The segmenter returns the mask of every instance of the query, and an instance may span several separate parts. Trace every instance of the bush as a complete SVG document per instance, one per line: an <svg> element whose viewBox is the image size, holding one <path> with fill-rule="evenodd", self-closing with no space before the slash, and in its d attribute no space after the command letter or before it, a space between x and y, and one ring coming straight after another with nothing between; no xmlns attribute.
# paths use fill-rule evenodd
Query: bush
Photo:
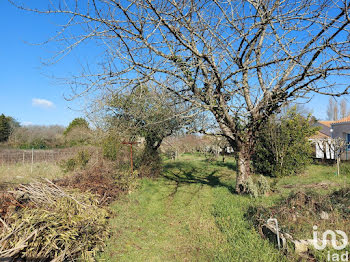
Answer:
<svg viewBox="0 0 350 262"><path fill-rule="evenodd" d="M246 193L255 198L264 195L270 191L270 187L269 183L265 177L261 176L254 182L254 180L252 176L250 176L244 181L244 185L246 189Z"/></svg>
<svg viewBox="0 0 350 262"><path fill-rule="evenodd" d="M83 168L86 166L89 161L90 157L90 153L85 150L82 150L78 152L77 159L77 164Z"/></svg>
<svg viewBox="0 0 350 262"><path fill-rule="evenodd" d="M242 183L244 184L244 188L246 189L245 193L246 193L253 197L258 197L259 195L259 191L257 186L254 182L251 176L250 176Z"/></svg>
<svg viewBox="0 0 350 262"><path fill-rule="evenodd" d="M257 183L259 194L260 195L264 195L271 191L270 185L266 178L263 176L259 176L258 181L257 179Z"/></svg>
<svg viewBox="0 0 350 262"><path fill-rule="evenodd" d="M44 140L46 139L38 138L36 138L31 141L26 143L21 144L19 147L21 149L47 149L49 148L48 141Z"/></svg>
<svg viewBox="0 0 350 262"><path fill-rule="evenodd" d="M113 161L117 160L118 156L118 154L122 148L122 144L120 138L110 135L105 138L104 138L102 142L102 146L103 156L108 159Z"/></svg>
<svg viewBox="0 0 350 262"><path fill-rule="evenodd" d="M92 142L93 132L89 129L87 129L83 127L78 127L78 126L72 129L71 129L69 133L65 134L64 138L65 140L65 145L70 147L82 145L87 145L92 144Z"/></svg>
<svg viewBox="0 0 350 262"><path fill-rule="evenodd" d="M311 162L312 148L308 139L317 131L317 128L311 127L309 123L309 118L306 118L297 113L295 107L279 119L273 118L262 128L258 134L255 153L253 156L253 165L256 172L265 175L275 177L280 177L292 175L302 172L307 165Z"/></svg>
<svg viewBox="0 0 350 262"><path fill-rule="evenodd" d="M65 173L73 171L79 168L85 168L89 161L91 157L91 154L86 150L82 150L78 152L76 156L67 160L62 161L60 164L60 165L62 169Z"/></svg>

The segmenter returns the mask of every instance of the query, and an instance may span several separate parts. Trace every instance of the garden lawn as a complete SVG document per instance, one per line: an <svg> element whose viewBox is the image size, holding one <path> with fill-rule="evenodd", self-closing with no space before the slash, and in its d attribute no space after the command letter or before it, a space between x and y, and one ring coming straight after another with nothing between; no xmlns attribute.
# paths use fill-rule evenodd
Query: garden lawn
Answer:
<svg viewBox="0 0 350 262"><path fill-rule="evenodd" d="M112 207L116 213L116 217L110 220L113 228L112 237L108 240L106 250L99 257L98 261L269 261L287 261L285 257L266 241L261 238L249 222L244 219L244 215L248 206L262 200L255 200L247 196L233 195L235 163L232 159L224 163L218 161L209 163L203 157L188 155L183 155L179 161L166 161L163 177L154 180L148 179L141 180L139 189L115 203Z"/></svg>

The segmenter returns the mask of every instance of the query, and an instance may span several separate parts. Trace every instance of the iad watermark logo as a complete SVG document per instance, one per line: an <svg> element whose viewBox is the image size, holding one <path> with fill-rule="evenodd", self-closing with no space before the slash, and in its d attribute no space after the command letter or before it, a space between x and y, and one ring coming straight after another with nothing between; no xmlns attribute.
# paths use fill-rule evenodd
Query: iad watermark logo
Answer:
<svg viewBox="0 0 350 262"><path fill-rule="evenodd" d="M327 246L331 247L336 250L343 250L348 244L348 237L346 233L344 231L338 230L332 231L334 230L327 230L322 234L322 238L321 240L318 236L317 226L313 226L313 244L316 250L324 250ZM330 261L349 261L349 256L348 251L341 253L342 254L336 253L331 253L331 251L328 251L327 260ZM337 240L337 235L338 235L342 238L339 240ZM330 243L331 245L328 244Z"/></svg>

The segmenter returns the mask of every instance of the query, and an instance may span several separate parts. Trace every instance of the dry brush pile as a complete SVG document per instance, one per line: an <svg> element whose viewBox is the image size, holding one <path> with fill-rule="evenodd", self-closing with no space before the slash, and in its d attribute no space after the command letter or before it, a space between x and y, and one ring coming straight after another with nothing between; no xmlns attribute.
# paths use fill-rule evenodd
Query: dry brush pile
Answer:
<svg viewBox="0 0 350 262"><path fill-rule="evenodd" d="M107 205L114 201L122 194L128 193L137 187L137 179L138 173L136 170L131 176L130 171L121 170L117 168L116 164L111 161L104 160L100 160L94 163L90 163L83 169L75 170L74 175L70 174L61 179L54 181L56 185L70 189L76 189L84 192L88 192L96 195L99 201L100 205Z"/></svg>
<svg viewBox="0 0 350 262"><path fill-rule="evenodd" d="M81 193L77 191L63 189L47 180L43 182L37 182L26 185L21 185L12 191L4 193L0 199L0 260L9 258L42 261L70 261L78 258L87 261L93 260L93 258L98 251L103 249L104 241L108 236L108 218L111 214L109 210L101 206L99 201L96 195L87 192Z"/></svg>
<svg viewBox="0 0 350 262"><path fill-rule="evenodd" d="M256 227L261 232L261 226L266 222L268 218L277 218L283 232L288 233L301 239L305 239L312 238L313 226L316 224L321 232L330 229L341 229L348 233L350 229L350 187L346 187L324 195L310 190L293 192L286 198L276 205L272 207L267 208L263 206L251 207L248 210L246 216Z"/></svg>
<svg viewBox="0 0 350 262"><path fill-rule="evenodd" d="M129 170L122 169L117 163L104 159L97 151L81 150L75 156L61 162L61 168L66 171L67 176L51 182L47 179L24 185L20 185L14 189L0 192L0 261L10 259L14 260L19 259L26 261L70 261L74 260L93 261L97 251L103 250L105 240L109 237L108 219L112 214L108 205L122 194L128 193L137 187L137 171L131 176Z"/></svg>

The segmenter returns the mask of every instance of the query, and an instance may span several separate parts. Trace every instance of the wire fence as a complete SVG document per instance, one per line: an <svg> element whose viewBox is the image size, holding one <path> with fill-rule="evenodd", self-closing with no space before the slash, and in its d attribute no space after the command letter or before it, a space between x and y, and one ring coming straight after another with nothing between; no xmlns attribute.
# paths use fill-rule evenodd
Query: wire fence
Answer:
<svg viewBox="0 0 350 262"><path fill-rule="evenodd" d="M14 164L23 163L21 164L32 163L39 163L43 162L52 163L57 163L61 161L72 157L76 154L76 150L68 149L41 150L17 150L8 149L4 150L0 150L0 165Z"/></svg>

